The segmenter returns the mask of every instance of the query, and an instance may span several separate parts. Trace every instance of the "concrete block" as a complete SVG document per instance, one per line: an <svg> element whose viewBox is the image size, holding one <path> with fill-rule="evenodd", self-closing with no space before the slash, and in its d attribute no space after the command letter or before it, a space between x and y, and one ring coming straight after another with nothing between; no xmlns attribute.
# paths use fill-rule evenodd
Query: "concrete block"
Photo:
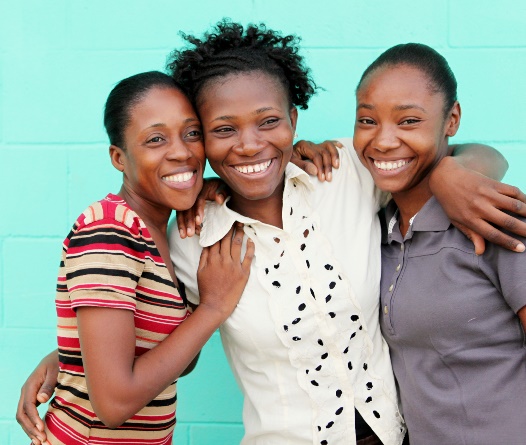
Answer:
<svg viewBox="0 0 526 445"><path fill-rule="evenodd" d="M455 47L524 47L526 43L526 3L519 0L502 0L498 2L491 0L464 0L462 1L450 1L449 14L449 40L451 45Z"/></svg>
<svg viewBox="0 0 526 445"><path fill-rule="evenodd" d="M22 328L32 332L37 328L55 329L56 325L55 299L57 274L60 260L62 239L8 238L3 244L2 258L6 259L3 266L3 297L4 327L9 328Z"/></svg>
<svg viewBox="0 0 526 445"><path fill-rule="evenodd" d="M0 163L0 186L2 190L0 194L0 206L2 213L0 220L0 235L65 236L65 231L67 215L67 162L65 150L47 146L28 146L20 145L0 148L2 159Z"/></svg>
<svg viewBox="0 0 526 445"><path fill-rule="evenodd" d="M178 383L178 419L182 422L188 423L199 422L241 422L242 408L242 396L237 386L223 352L219 335L215 333L202 350L196 369L189 375L181 378ZM215 443L238 443L234 441L226 442L219 441ZM191 443L202 443L195 441Z"/></svg>

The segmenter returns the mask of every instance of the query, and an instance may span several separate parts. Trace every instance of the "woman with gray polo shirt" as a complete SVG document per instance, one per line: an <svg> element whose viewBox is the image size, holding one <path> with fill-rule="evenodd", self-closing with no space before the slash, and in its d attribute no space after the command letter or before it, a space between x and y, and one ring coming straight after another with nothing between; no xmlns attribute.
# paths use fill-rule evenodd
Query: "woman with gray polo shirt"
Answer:
<svg viewBox="0 0 526 445"><path fill-rule="evenodd" d="M431 48L417 43L394 46L382 54L364 73L357 88L357 117L355 126L354 145L360 160L369 169L377 186L392 193L392 200L385 211L382 253L381 308L381 326L383 334L390 347L392 364L399 388L403 411L412 445L492 445L496 444L517 445L526 443L526 354L523 325L526 321L526 261L524 256L489 243L484 255L476 256L472 242L453 226L429 190L429 171L447 154L449 137L456 133L460 120L460 107L456 99L456 81L445 59Z"/></svg>

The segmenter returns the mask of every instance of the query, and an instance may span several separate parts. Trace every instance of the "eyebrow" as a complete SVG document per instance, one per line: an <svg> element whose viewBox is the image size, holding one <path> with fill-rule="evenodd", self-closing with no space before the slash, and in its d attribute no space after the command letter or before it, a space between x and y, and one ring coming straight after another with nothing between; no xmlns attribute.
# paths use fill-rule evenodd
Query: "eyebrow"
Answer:
<svg viewBox="0 0 526 445"><path fill-rule="evenodd" d="M418 109L427 114L427 111L422 107L418 105L414 104L407 104L403 105L398 105L393 108L396 111L401 111L413 109ZM374 110L375 108L372 104L361 103L357 105L357 110L361 109Z"/></svg>
<svg viewBox="0 0 526 445"><path fill-rule="evenodd" d="M270 107L263 107L258 109L251 113L251 114L256 115L266 112L266 111L275 110L275 109L276 108L268 106ZM212 122L216 121L231 120L236 118L236 116L232 115L224 115L216 118L212 120Z"/></svg>
<svg viewBox="0 0 526 445"><path fill-rule="evenodd" d="M193 117L190 117L186 119L182 122L185 124L193 122L195 122L199 123L199 121L198 119ZM155 128L168 126L164 123L156 123L151 125L147 128Z"/></svg>

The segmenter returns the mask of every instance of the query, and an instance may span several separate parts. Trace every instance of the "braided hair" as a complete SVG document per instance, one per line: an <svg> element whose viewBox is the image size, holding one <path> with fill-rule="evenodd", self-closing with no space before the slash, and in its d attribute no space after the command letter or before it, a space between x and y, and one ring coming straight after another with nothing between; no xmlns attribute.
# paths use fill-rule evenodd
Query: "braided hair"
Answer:
<svg viewBox="0 0 526 445"><path fill-rule="evenodd" d="M190 44L186 49L173 51L169 58L167 67L172 77L196 105L204 88L212 82L232 74L245 73L259 71L270 75L279 81L287 93L290 104L307 110L309 100L316 91L317 87L310 75L310 69L305 66L303 57L298 54L300 38L293 35L282 36L280 32L268 29L264 24L250 24L244 29L242 25L224 19L215 25L211 31L205 33L202 39L190 35L182 34L183 38Z"/></svg>

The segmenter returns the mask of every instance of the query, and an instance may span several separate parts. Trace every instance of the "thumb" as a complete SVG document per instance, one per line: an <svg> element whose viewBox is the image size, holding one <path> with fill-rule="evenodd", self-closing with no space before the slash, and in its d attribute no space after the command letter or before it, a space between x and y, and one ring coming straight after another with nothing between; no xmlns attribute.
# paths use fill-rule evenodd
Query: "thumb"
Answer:
<svg viewBox="0 0 526 445"><path fill-rule="evenodd" d="M476 255L482 255L485 250L485 239L479 234L470 229L463 225L457 223L456 226L468 239L470 239L474 246Z"/></svg>
<svg viewBox="0 0 526 445"><path fill-rule="evenodd" d="M44 382L39 389L37 394L37 398L38 402L42 403L46 403L50 399L54 392L56 380L54 378L50 377L49 373L48 373Z"/></svg>

